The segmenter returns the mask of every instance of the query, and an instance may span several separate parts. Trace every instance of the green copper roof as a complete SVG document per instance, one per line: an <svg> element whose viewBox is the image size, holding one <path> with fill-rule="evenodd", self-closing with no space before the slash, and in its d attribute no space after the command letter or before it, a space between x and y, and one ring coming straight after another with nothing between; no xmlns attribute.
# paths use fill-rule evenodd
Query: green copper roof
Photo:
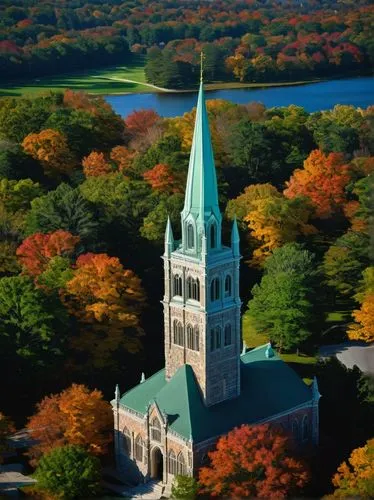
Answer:
<svg viewBox="0 0 374 500"><path fill-rule="evenodd" d="M203 403L193 371L190 365L182 365L169 382L166 383L164 370L160 371L122 396L120 404L130 408L144 415L148 404L155 400L161 411L167 414L170 428L186 439L191 438L197 442L226 433L234 427L246 423L255 423L303 404L312 400L312 391L287 364L278 357L274 350L274 357L266 358L267 344L248 352L241 357L241 396L207 408Z"/></svg>
<svg viewBox="0 0 374 500"><path fill-rule="evenodd" d="M184 217L191 213L202 222L213 212L219 221L221 216L219 212L217 182L213 153L204 93L203 84L201 82L199 91L193 139L191 150L186 189L184 208L182 213Z"/></svg>

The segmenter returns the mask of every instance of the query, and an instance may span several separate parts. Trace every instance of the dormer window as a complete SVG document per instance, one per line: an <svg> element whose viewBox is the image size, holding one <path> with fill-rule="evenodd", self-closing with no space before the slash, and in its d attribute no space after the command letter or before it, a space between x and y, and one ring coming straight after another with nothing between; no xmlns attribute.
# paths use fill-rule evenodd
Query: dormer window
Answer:
<svg viewBox="0 0 374 500"><path fill-rule="evenodd" d="M194 244L194 228L192 224L193 223L188 223L187 226L187 249L193 249L195 245Z"/></svg>
<svg viewBox="0 0 374 500"><path fill-rule="evenodd" d="M212 249L216 248L217 244L216 239L216 225L214 222L210 227L210 248Z"/></svg>

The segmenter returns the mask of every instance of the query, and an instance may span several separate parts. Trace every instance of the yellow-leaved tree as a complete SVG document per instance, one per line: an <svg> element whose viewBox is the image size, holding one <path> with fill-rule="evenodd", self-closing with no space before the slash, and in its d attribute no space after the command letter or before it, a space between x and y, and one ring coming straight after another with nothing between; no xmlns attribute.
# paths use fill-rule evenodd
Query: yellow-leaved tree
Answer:
<svg viewBox="0 0 374 500"><path fill-rule="evenodd" d="M353 340L362 340L366 342L374 342L374 266L366 268L363 272L363 277L361 289L356 295L355 297L361 305L360 309L354 310L352 314L356 322L349 327L348 334L349 338Z"/></svg>
<svg viewBox="0 0 374 500"><path fill-rule="evenodd" d="M73 348L89 356L90 365L97 368L101 368L112 363L112 353L121 346L129 352L136 353L142 348L139 338L143 333L140 323L140 316L145 300L145 295L140 280L133 271L125 269L117 258L102 254L87 253L80 256L77 260L73 278L67 284L63 299L70 313L78 318L80 333L70 341Z"/></svg>
<svg viewBox="0 0 374 500"><path fill-rule="evenodd" d="M336 488L333 496L340 498L348 497L353 498L374 498L374 439L370 439L364 446L353 450L347 462L342 462L332 480L333 484Z"/></svg>

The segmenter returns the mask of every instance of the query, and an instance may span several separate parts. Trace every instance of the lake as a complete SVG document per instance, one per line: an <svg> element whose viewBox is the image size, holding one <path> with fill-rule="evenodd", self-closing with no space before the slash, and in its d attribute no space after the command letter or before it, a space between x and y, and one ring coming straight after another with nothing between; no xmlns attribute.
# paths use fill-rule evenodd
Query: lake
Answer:
<svg viewBox="0 0 374 500"><path fill-rule="evenodd" d="M253 101L262 102L266 107L296 105L302 106L310 112L329 109L338 104L347 104L364 108L374 104L374 76L335 80L297 86L290 86L266 88L227 89L223 90L206 91L206 99L225 99L239 104L243 104ZM117 113L125 117L133 111L139 109L153 109L163 117L169 117L178 116L192 109L196 104L197 97L195 91L185 93L153 93L104 96Z"/></svg>

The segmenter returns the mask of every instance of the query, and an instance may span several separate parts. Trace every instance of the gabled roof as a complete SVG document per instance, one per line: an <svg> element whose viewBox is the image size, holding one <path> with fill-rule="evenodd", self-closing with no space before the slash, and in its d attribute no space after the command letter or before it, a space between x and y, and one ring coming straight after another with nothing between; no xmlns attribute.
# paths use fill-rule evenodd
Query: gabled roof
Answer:
<svg viewBox="0 0 374 500"><path fill-rule="evenodd" d="M265 354L268 345L264 345L248 352L241 357L241 395L237 398L209 407L205 406L201 397L197 381L190 365L182 365L168 383L165 379L165 370L160 371L122 396L120 405L127 407L145 415L148 406L154 399L162 412L167 414L170 428L184 438L199 442L226 433L233 428L244 423L254 423L262 421L306 403L312 401L312 391L287 364L276 355L267 359Z"/></svg>

